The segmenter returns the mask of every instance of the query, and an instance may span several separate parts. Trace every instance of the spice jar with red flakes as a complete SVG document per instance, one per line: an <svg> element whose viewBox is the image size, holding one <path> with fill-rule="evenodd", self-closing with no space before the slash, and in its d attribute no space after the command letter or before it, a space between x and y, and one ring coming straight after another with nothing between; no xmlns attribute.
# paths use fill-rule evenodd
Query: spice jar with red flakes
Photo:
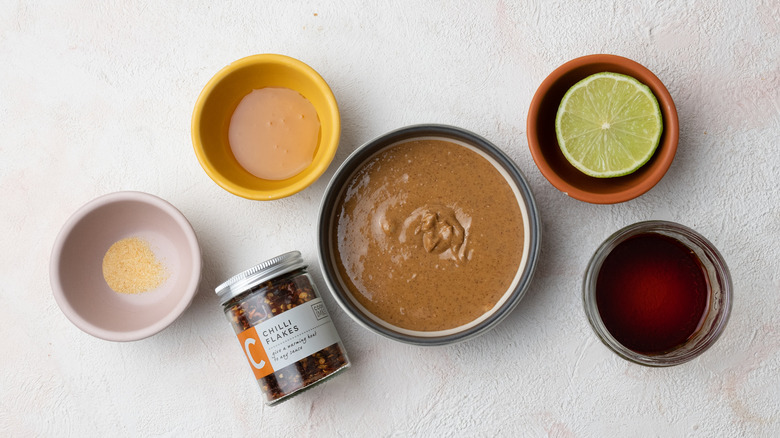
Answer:
<svg viewBox="0 0 780 438"><path fill-rule="evenodd" d="M298 251L293 251L268 260L232 277L215 289L225 313L232 325L251 368L266 398L266 404L273 405L336 374L351 365L334 325Z"/></svg>

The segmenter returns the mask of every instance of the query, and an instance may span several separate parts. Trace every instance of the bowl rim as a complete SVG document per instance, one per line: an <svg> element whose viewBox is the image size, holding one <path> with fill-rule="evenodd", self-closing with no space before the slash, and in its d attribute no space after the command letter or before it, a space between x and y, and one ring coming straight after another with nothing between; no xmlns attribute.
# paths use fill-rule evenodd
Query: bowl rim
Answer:
<svg viewBox="0 0 780 438"><path fill-rule="evenodd" d="M208 81L199 94L193 110L190 127L192 144L198 161L206 173L214 182L225 190L235 195L252 200L274 200L290 196L303 190L316 181L327 169L335 156L339 144L341 129L340 115L336 98L328 84L317 71L302 61L282 54L267 53L246 56L232 62L221 69ZM333 134L327 143L321 139L317 149L325 151L320 160L312 162L305 177L293 183L278 189L270 190L250 189L232 182L219 172L205 156L203 143L199 129L204 105L216 86L234 72L244 67L255 65L281 65L299 71L308 77L324 95L328 110L332 115Z"/></svg>
<svg viewBox="0 0 780 438"><path fill-rule="evenodd" d="M629 201L647 192L661 180L671 165L677 150L679 139L679 121L676 107L669 91L653 72L636 61L618 55L608 54L592 54L579 57L564 63L551 72L538 87L529 106L526 125L526 133L529 149L538 169L549 182L560 191L573 198L585 202L596 204L614 204ZM659 103L664 123L664 141L658 145L654 158L653 166L646 176L631 186L614 193L605 194L591 192L570 184L561 178L544 159L538 139L539 110L542 102L551 88L562 76L571 71L587 65L600 63L619 64L630 70L641 72L649 79L640 81L651 88Z"/></svg>
<svg viewBox="0 0 780 438"><path fill-rule="evenodd" d="M202 257L196 234L190 223L180 211L166 200L148 193L137 191L120 191L99 196L79 207L66 221L56 237L50 256L49 271L50 283L55 301L67 318L77 327L86 333L101 339L120 342L140 340L151 336L163 330L171 324L188 308L197 292L201 275ZM60 278L59 267L65 242L75 227L89 215L101 207L127 201L141 202L159 209L164 212L176 222L184 234L193 255L193 268L184 294L174 308L161 319L146 327L137 330L125 331L108 330L88 322L66 297Z"/></svg>
<svg viewBox="0 0 780 438"><path fill-rule="evenodd" d="M528 181L514 161L504 152L485 138L465 129L445 124L416 124L399 128L377 136L363 144L350 154L337 170L329 182L321 201L317 223L318 232L317 243L317 254L323 277L334 299L345 313L357 323L375 333L396 341L408 344L423 346L434 346L449 345L465 341L480 335L494 328L512 312L529 290L539 261L542 235L541 222L538 209ZM484 321L461 332L435 337L420 337L396 332L373 321L355 309L327 268L332 265L325 259L329 255L330 239L330 232L326 224L333 216L332 211L343 186L335 186L342 179L347 180L352 174L353 170L380 149L395 142L424 136L439 136L453 138L473 145L490 154L507 172L512 178L523 198L528 216L530 242L528 257L524 271L510 296L503 305Z"/></svg>

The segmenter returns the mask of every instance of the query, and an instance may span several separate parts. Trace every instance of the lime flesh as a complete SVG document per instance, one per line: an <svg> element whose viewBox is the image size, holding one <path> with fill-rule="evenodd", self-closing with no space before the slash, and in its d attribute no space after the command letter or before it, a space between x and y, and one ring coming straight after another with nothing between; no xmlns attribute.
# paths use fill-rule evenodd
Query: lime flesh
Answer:
<svg viewBox="0 0 780 438"><path fill-rule="evenodd" d="M604 72L589 76L572 86L564 96L558 109L555 122L557 140L563 154L572 165L582 172L592 177L607 178L627 175L637 170L650 159L658 146L663 129L662 115L656 98L648 87L632 77L610 72Z"/></svg>

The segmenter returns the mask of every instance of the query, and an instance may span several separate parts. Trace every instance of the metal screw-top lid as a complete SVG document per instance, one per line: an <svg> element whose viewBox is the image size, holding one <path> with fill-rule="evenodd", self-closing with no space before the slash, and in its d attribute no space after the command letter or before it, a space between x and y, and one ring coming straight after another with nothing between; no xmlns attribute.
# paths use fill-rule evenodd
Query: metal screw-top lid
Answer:
<svg viewBox="0 0 780 438"><path fill-rule="evenodd" d="M306 266L299 251L291 251L263 262L251 268L232 277L214 289L220 300L220 305L224 304L231 299L260 283Z"/></svg>

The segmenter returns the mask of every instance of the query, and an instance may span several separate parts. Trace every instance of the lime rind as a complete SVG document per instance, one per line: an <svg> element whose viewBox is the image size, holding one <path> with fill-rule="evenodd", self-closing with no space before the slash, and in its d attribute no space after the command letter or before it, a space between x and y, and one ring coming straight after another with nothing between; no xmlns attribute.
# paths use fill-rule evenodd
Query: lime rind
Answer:
<svg viewBox="0 0 780 438"><path fill-rule="evenodd" d="M634 172L650 160L658 146L663 130L663 122L659 104L649 87L630 76L608 72L604 72L589 76L571 87L563 97L556 115L555 128L559 146L566 159L576 168L587 175L598 178L607 178L627 175Z"/></svg>

